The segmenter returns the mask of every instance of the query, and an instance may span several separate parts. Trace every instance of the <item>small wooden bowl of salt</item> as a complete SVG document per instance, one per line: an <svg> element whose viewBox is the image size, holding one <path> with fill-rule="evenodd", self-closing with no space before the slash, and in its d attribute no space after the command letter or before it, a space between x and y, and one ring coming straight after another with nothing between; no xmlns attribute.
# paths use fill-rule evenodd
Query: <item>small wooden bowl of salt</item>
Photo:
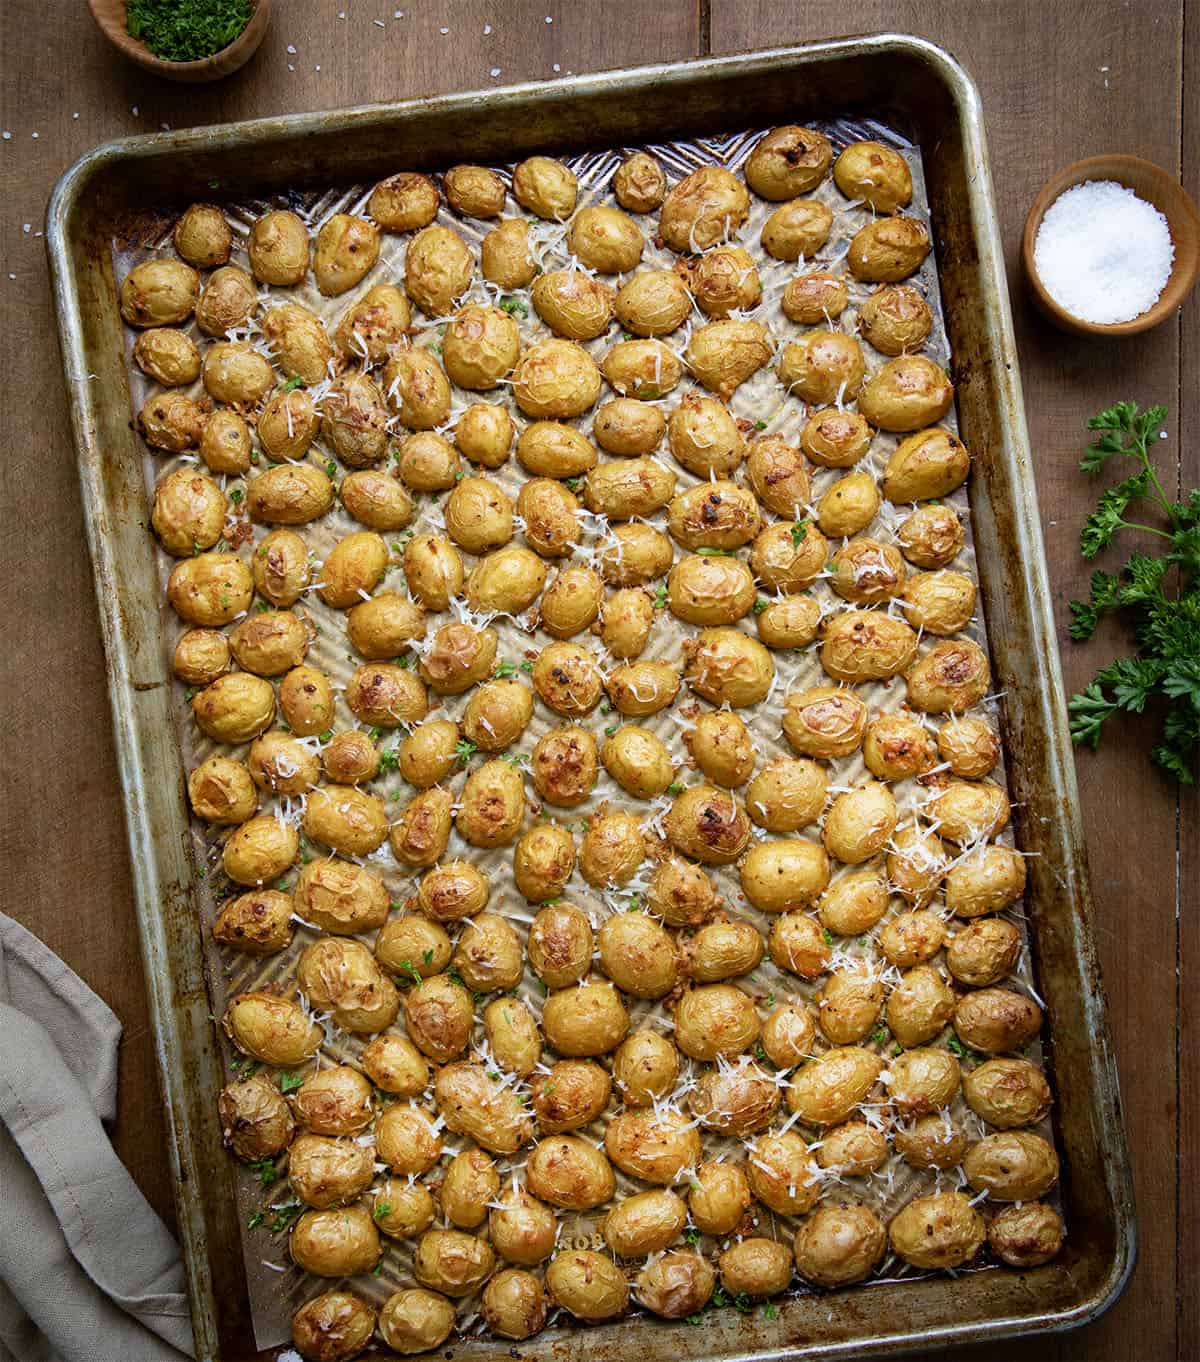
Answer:
<svg viewBox="0 0 1200 1362"><path fill-rule="evenodd" d="M1145 332L1179 309L1196 283L1200 265L1200 216L1193 201L1176 179L1152 163L1130 154L1089 157L1066 167L1046 183L1031 208L1025 223L1022 250L1024 268L1035 302L1047 319L1064 331L1082 335L1124 336Z"/></svg>

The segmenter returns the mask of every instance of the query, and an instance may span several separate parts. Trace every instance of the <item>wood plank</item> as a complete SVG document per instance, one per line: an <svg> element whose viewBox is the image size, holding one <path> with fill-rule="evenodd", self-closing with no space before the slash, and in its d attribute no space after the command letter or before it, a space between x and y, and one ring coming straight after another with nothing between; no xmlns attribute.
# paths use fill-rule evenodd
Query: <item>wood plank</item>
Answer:
<svg viewBox="0 0 1200 1362"><path fill-rule="evenodd" d="M944 0L868 1L843 8L803 2L784 8L760 0L714 0L711 23L713 52L883 29L916 33L940 43L963 61L981 86L1006 253L1067 691L1076 690L1125 643L1115 628L1085 648L1066 638L1067 601L1085 593L1089 569L1079 555L1076 536L1097 490L1076 468L1086 417L1117 398L1177 403L1181 327L1174 321L1132 345L1068 339L1049 328L1031 309L1020 281L1019 244L1024 214L1044 179L1069 160L1103 151L1133 151L1178 172L1181 118L1182 5L1160 2L1129 7L1015 2L966 6ZM1141 1259L1132 1286L1110 1314L1082 1334L1023 1348L1016 1343L995 1356L1167 1357L1176 1355L1175 1296L1190 1276L1191 1260L1176 1267L1175 1165L1176 1161L1176 793L1149 768L1146 755L1154 725L1148 720L1112 733L1099 755L1081 754L1078 768L1096 904L1096 929L1111 1006L1140 1209ZM1182 908L1184 921L1198 907L1194 867ZM1182 431L1170 445L1177 473ZM1185 310L1194 333L1197 303Z"/></svg>
<svg viewBox="0 0 1200 1362"><path fill-rule="evenodd" d="M0 601L8 624L0 671L5 706L0 765L8 815L0 824L0 862L6 907L66 960L113 1006L125 1025L116 1148L160 1214L173 1221L155 1067L143 993L122 814L113 781L114 755L92 586L40 232L48 196L57 176L86 150L107 139L178 126L384 100L694 55L700 42L697 0L661 0L648 12L623 0L572 7L555 0L452 0L409 8L407 0L322 0L280 5L262 49L242 73L208 88L171 85L132 67L101 38L83 5L62 6L48 42L45 7L32 0L7 0L5 80L0 91L0 126L13 134L0 144L0 190L7 208L0 226L0 303L8 398L0 407L1 478L8 521L0 552ZM63 53L71 53L69 80L63 77Z"/></svg>

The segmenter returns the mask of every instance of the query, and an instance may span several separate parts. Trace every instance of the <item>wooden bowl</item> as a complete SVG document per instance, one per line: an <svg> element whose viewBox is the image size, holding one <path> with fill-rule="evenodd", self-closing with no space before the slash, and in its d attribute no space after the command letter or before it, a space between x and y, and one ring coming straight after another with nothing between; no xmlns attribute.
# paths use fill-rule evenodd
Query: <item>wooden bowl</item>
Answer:
<svg viewBox="0 0 1200 1362"><path fill-rule="evenodd" d="M1193 200L1174 177L1155 164L1136 156L1115 154L1090 157L1067 166L1046 183L1035 200L1025 222L1022 244L1023 268L1034 300L1043 315L1061 330L1079 335L1126 336L1141 333L1159 324L1180 307L1196 283L1200 265L1200 215ZM1049 295L1036 271L1034 259L1035 239L1047 209L1065 191L1086 181L1117 181L1157 208L1167 219L1175 253L1172 271L1162 292L1152 307L1129 321L1107 324L1087 322L1068 313Z"/></svg>
<svg viewBox="0 0 1200 1362"><path fill-rule="evenodd" d="M184 62L165 60L156 56L144 43L129 34L126 27L126 0L87 0L93 17L103 33L122 53L142 68L173 81L189 83L204 83L222 78L241 68L260 46L269 23L270 0L251 0L253 13L245 28L233 42L207 58Z"/></svg>

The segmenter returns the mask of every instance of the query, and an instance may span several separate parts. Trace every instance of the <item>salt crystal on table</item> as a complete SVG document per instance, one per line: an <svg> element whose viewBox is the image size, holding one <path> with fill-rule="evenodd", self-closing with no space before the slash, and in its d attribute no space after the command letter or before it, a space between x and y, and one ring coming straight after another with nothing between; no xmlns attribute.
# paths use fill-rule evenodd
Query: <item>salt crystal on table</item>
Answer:
<svg viewBox="0 0 1200 1362"><path fill-rule="evenodd" d="M1035 240L1034 261L1037 274L1050 297L1070 315L1094 324L1113 324L1132 320L1155 304L1170 276L1175 253L1166 216L1131 190L1113 181L1088 181L1063 192L1046 211Z"/></svg>

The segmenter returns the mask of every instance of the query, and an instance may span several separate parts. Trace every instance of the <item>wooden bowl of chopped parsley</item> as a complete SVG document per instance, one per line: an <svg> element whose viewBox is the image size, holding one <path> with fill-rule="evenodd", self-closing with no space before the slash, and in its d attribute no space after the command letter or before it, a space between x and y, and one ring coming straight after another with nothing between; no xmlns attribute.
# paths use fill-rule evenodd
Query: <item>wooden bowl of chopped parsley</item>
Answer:
<svg viewBox="0 0 1200 1362"><path fill-rule="evenodd" d="M107 39L139 66L172 80L193 83L212 81L233 73L246 63L262 42L269 20L270 0L87 0L94 18Z"/></svg>

